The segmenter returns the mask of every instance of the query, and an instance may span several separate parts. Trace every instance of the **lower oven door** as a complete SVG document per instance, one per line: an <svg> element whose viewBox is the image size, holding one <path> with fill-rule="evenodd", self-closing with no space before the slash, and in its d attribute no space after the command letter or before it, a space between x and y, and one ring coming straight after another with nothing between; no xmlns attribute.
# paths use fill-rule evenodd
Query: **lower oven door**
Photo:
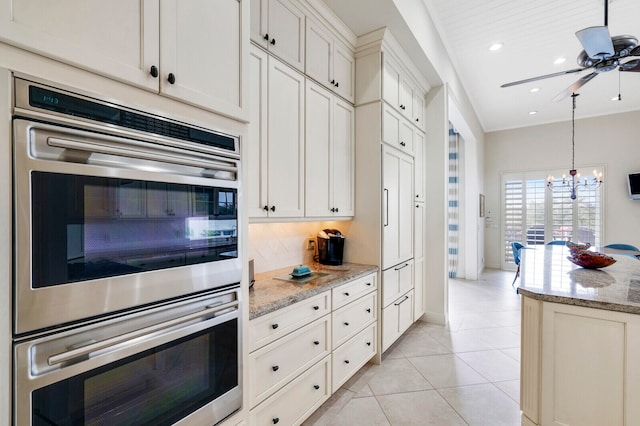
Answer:
<svg viewBox="0 0 640 426"><path fill-rule="evenodd" d="M14 382L16 394L14 401L14 423L22 425L167 425L197 419L198 424L216 424L241 408L242 397L241 384L239 308L239 291L233 290L212 296L195 298L37 339L15 344Z"/></svg>

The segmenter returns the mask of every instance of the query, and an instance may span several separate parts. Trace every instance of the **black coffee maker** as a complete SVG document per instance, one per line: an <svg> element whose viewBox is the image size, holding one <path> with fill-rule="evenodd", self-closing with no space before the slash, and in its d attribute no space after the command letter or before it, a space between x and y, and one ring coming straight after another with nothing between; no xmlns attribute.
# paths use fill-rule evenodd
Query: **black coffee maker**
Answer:
<svg viewBox="0 0 640 426"><path fill-rule="evenodd" d="M319 263L327 265L342 265L342 261L343 255L345 238L339 230L335 229L324 229L319 232L317 237L318 257Z"/></svg>

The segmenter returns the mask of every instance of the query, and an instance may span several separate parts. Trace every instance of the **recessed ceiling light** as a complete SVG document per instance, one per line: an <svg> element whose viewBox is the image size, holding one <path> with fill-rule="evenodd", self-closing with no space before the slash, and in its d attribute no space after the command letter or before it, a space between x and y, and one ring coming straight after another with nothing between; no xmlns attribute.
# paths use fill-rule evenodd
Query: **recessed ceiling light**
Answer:
<svg viewBox="0 0 640 426"><path fill-rule="evenodd" d="M536 87L533 88L529 90L531 91L529 92L534 93L540 91L540 88Z"/></svg>
<svg viewBox="0 0 640 426"><path fill-rule="evenodd" d="M500 50L503 46L503 43L501 42L495 42L489 46L489 50L492 51L496 51Z"/></svg>
<svg viewBox="0 0 640 426"><path fill-rule="evenodd" d="M527 114L532 115L534 115L538 113L538 111L531 111Z"/></svg>
<svg viewBox="0 0 640 426"><path fill-rule="evenodd" d="M618 101L619 99L619 97L617 96L614 97L609 100L614 101Z"/></svg>
<svg viewBox="0 0 640 426"><path fill-rule="evenodd" d="M557 65L560 64L564 63L566 60L566 58L562 57L560 57L556 59L553 63Z"/></svg>

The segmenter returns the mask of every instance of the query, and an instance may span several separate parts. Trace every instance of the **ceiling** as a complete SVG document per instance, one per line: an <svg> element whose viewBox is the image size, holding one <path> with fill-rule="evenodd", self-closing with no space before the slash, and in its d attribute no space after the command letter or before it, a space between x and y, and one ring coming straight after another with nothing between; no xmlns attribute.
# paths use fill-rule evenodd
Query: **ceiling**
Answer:
<svg viewBox="0 0 640 426"><path fill-rule="evenodd" d="M502 89L501 84L537 76L577 68L576 58L582 49L575 32L586 27L604 25L604 4L603 0L424 0L462 83L483 127L486 132L567 120L571 120L571 97L555 103L553 98L589 71L556 77ZM611 114L640 109L640 73L620 73L615 70L597 76L578 91L576 119ZM363 0L324 0L358 36L385 25L402 41L408 40L408 50L414 49L417 45L416 41L411 42L408 31L391 0L375 0L376 7L367 7L365 14L360 7ZM611 35L632 35L640 38L640 0L609 0L608 24ZM493 52L487 48L494 42L505 43L501 50ZM567 58L563 64L556 65L552 62L559 57ZM622 101L611 101L619 92L619 83ZM541 89L535 93L529 91L535 87ZM433 71L427 70L424 75L429 75ZM538 111L530 116L529 111Z"/></svg>

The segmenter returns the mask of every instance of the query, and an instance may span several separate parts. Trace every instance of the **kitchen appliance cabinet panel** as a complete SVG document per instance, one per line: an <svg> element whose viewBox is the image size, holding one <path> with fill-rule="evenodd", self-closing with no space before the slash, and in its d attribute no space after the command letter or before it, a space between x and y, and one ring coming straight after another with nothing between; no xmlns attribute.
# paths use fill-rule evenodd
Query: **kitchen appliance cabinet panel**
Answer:
<svg viewBox="0 0 640 426"><path fill-rule="evenodd" d="M248 147L243 153L245 162L248 166L247 201L250 218L304 217L304 211L304 94L304 77L283 63L253 45L250 51L250 63L251 101L254 106L251 110Z"/></svg>
<svg viewBox="0 0 640 426"><path fill-rule="evenodd" d="M334 310L339 308L358 299L360 297L368 293L377 289L377 274L375 273L357 279L338 287L332 289L332 306Z"/></svg>
<svg viewBox="0 0 640 426"><path fill-rule="evenodd" d="M288 0L251 0L251 40L300 71L304 71L305 59L305 16L303 11L296 7L294 3Z"/></svg>
<svg viewBox="0 0 640 426"><path fill-rule="evenodd" d="M250 386L249 397L250 403L253 407L268 397L291 380L331 353L331 316L327 315L310 324L254 352L249 355Z"/></svg>
<svg viewBox="0 0 640 426"><path fill-rule="evenodd" d="M55 59L151 90L158 90L158 81L149 74L149 66L159 64L159 49L160 13L158 0L141 0L137 1L119 0L104 2L79 2L72 0L57 1L54 8L47 0L1 0L0 5L0 40Z"/></svg>
<svg viewBox="0 0 640 426"><path fill-rule="evenodd" d="M377 293L373 292L333 312L332 315L332 330L333 348L337 348L347 341L367 325L375 321L377 317Z"/></svg>
<svg viewBox="0 0 640 426"><path fill-rule="evenodd" d="M419 259L415 259L414 264L414 321L418 321L422 317L425 312L424 305L424 301L425 271L425 261L424 257Z"/></svg>
<svg viewBox="0 0 640 426"><path fill-rule="evenodd" d="M310 217L343 216L354 216L354 141L355 117L353 107L332 94L327 90L307 79L306 88L306 165L305 194L307 194L305 202L305 216Z"/></svg>
<svg viewBox="0 0 640 426"><path fill-rule="evenodd" d="M331 312L331 292L327 291L321 294L268 314L249 321L249 350L252 351L266 345Z"/></svg>
<svg viewBox="0 0 640 426"><path fill-rule="evenodd" d="M382 196L383 206L383 245L382 266L383 270L408 260L413 257L413 159L405 154L392 148L383 146L383 192Z"/></svg>
<svg viewBox="0 0 640 426"><path fill-rule="evenodd" d="M382 352L386 351L413 323L413 291L409 291L382 310Z"/></svg>
<svg viewBox="0 0 640 426"><path fill-rule="evenodd" d="M246 73L246 55L249 44L247 30L248 0L220 0L213 2L205 0L182 2L175 0L160 0L160 93L167 96L238 118L244 119L248 118L248 108L245 85L242 80Z"/></svg>
<svg viewBox="0 0 640 426"><path fill-rule="evenodd" d="M250 424L256 426L277 424L290 425L299 425L327 400L331 395L331 357L327 356L324 360L305 372L250 412Z"/></svg>
<svg viewBox="0 0 640 426"><path fill-rule="evenodd" d="M248 43L248 0L197 1L157 0L91 2L59 1L54 9L46 1L2 0L0 4L0 40L54 59L197 106L239 119L247 120L248 109L245 86L245 60Z"/></svg>
<svg viewBox="0 0 640 426"><path fill-rule="evenodd" d="M414 184L415 194L414 201L424 202L425 198L425 135L421 131L417 130L414 133L414 173L415 171Z"/></svg>
<svg viewBox="0 0 640 426"><path fill-rule="evenodd" d="M327 88L350 102L354 102L355 94L355 62L353 54L343 43L333 37L325 27L311 19L307 17L306 30L306 64L305 71L308 76L314 79Z"/></svg>
<svg viewBox="0 0 640 426"><path fill-rule="evenodd" d="M410 260L383 271L382 274L382 306L386 307L403 294L412 289L414 286L413 277L414 279L414 261Z"/></svg>

